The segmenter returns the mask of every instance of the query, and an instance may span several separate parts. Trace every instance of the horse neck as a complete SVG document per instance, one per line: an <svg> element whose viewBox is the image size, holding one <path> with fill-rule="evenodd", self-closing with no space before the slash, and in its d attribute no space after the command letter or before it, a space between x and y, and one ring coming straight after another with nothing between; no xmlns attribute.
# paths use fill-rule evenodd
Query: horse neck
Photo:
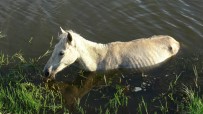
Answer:
<svg viewBox="0 0 203 114"><path fill-rule="evenodd" d="M80 54L79 61L86 70L96 70L97 66L98 63L103 60L106 55L106 54L108 50L108 45L106 44L96 43L91 41L85 40L87 39L82 39L82 42L79 44L80 48L79 50L78 50Z"/></svg>

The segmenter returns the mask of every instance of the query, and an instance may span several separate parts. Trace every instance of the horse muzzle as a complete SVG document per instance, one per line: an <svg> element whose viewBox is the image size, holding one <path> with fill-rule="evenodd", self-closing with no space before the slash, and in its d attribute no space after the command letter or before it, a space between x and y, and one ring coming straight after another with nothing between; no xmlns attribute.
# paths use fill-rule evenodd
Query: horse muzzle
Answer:
<svg viewBox="0 0 203 114"><path fill-rule="evenodd" d="M53 67L51 66L49 67L45 67L44 69L44 73L45 77L49 77L53 75Z"/></svg>
<svg viewBox="0 0 203 114"><path fill-rule="evenodd" d="M49 77L50 75L50 70L49 69L45 69L44 72L45 77Z"/></svg>

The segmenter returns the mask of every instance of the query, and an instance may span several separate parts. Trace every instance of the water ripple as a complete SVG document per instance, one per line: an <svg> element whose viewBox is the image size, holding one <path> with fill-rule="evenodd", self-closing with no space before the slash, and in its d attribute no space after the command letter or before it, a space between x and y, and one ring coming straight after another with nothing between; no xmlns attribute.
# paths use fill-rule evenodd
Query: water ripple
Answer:
<svg viewBox="0 0 203 114"><path fill-rule="evenodd" d="M135 39L133 38L145 37L150 36L156 34L165 34L170 35L176 37L178 41L180 41L189 47L193 46L195 44L198 48L202 48L203 36L202 30L203 28L203 19L201 15L203 10L202 1L197 1L195 2L182 0L174 1L167 1L157 0L153 1L131 0L122 1L122 0L117 1L101 0L97 1L91 0L82 1L78 0L71 1L63 0L55 1L57 0L37 0L33 1L29 0L23 0L17 1L8 0L0 2L0 28L5 29L2 31L8 31L9 33L7 42L13 40L13 36L19 37L18 44L22 44L21 48L25 47L27 44L23 42L31 36L36 36L33 41L49 40L48 36L53 35L58 33L59 29L58 27L61 26L67 29L72 29L79 33L83 35L90 40L98 42L109 42L119 40L125 41ZM20 48L17 44L13 43L1 43L3 48L11 44L13 48L14 47ZM39 44L35 47L43 47L43 43Z"/></svg>

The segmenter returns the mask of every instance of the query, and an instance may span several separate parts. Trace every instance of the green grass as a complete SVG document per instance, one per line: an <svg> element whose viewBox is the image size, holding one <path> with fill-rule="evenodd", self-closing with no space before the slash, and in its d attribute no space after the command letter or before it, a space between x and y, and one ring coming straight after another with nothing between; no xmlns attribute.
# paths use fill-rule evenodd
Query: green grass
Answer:
<svg viewBox="0 0 203 114"><path fill-rule="evenodd" d="M9 61L8 59L9 59L8 55L6 55L1 52L0 53L0 69L2 65L6 65L10 62Z"/></svg>
<svg viewBox="0 0 203 114"><path fill-rule="evenodd" d="M198 79L200 75L201 74L198 74L197 66L195 66L193 65L192 67L194 74L193 73L194 79L193 81L194 83L193 89L192 88L192 84L191 87L189 86L184 85L180 80L180 78L185 78L183 74L182 76L182 72L178 75L176 75L176 78L170 82L168 88L167 92L161 94L154 99L153 99L151 103L145 101L145 100L143 97L139 104L138 111L139 114L159 114L157 113L166 114L172 113L195 114L203 114L203 97L201 93L201 89L199 85L198 84ZM157 105L155 106L154 106L156 110L151 112L149 112L149 107L155 102L159 102L155 104ZM170 107L171 103L173 106L173 108Z"/></svg>
<svg viewBox="0 0 203 114"><path fill-rule="evenodd" d="M189 114L203 114L203 97L198 96L198 92L197 94L194 90L187 88L189 87L185 87L184 91L186 94L188 99L187 102L186 108Z"/></svg>
<svg viewBox="0 0 203 114"><path fill-rule="evenodd" d="M0 65L2 69L1 68L0 79L0 113L55 113L58 111L64 110L62 96L60 92L56 92L52 90L49 90L45 85L41 84L37 85L33 83L32 82L29 76L32 72L34 74L33 77L39 75L41 72L37 69L38 65L33 62L27 62L24 58L21 53L18 53L11 57L7 56L2 53L0 53ZM2 71L3 69L7 71ZM40 78L39 76L35 78ZM3 68L6 67L5 69Z"/></svg>
<svg viewBox="0 0 203 114"><path fill-rule="evenodd" d="M7 87L1 86L0 93L1 91L0 98L1 103L0 111L4 113L37 113L50 111L51 112L56 112L58 108L59 109L62 109L62 100L60 104L55 103L56 98L60 100L62 99L60 94L57 94L52 91L48 91L48 90L42 87L36 86L30 83L18 83L14 85L10 83L9 83Z"/></svg>
<svg viewBox="0 0 203 114"><path fill-rule="evenodd" d="M51 113L75 113L75 112L71 112L65 107L63 98L61 93L55 90L51 90L47 87L48 85L41 82L39 83L35 83L35 80L40 79L42 75L42 68L40 65L40 60L50 53L50 51L46 51L42 56L35 58L24 58L22 52L19 52L11 56L6 55L1 52L0 53L0 113L27 113L32 114L42 113L46 114ZM184 79L184 75L182 72L175 75L175 79L172 80L168 85L167 91L160 94L150 101L148 101L143 95L139 102L137 102L137 113L142 114L159 114L157 113L167 114L173 112L178 113L199 114L203 114L203 101L202 94L200 94L201 90L199 83L200 83L202 68L193 65L191 68L193 72L193 82L195 86L192 88L183 85L179 79ZM95 109L95 112L101 114L105 114L120 113L121 110L129 106L132 99L138 99L134 97L129 97L126 93L125 87L118 84L114 85L111 79L109 79L105 76L101 76L101 80L104 80L105 84L105 87L110 87L114 89L111 96L107 96L108 100L106 103ZM76 106L75 106L76 113L83 114L88 114L88 109L82 104L81 99L76 99ZM149 110L152 106L156 110L154 111ZM171 105L176 106L171 109Z"/></svg>
<svg viewBox="0 0 203 114"><path fill-rule="evenodd" d="M150 112L148 112L147 103L144 101L143 97L141 103L139 103L138 110L139 113L141 114L145 113L144 114L146 113L147 114Z"/></svg>
<svg viewBox="0 0 203 114"><path fill-rule="evenodd" d="M124 90L125 89L119 86L116 86L116 94L115 92L113 98L109 100L109 105L108 103L109 107L110 107L114 109L117 109L121 106L127 106L128 102L128 97L124 95L126 94L123 93Z"/></svg>
<svg viewBox="0 0 203 114"><path fill-rule="evenodd" d="M118 113L119 109L123 109L121 108L129 106L128 105L128 95L127 97L124 93L124 88L118 85L117 84L115 88L116 90L116 91L113 95L105 105L106 106L100 106L99 108L95 109L97 113L102 114L109 114L116 113L114 114Z"/></svg>
<svg viewBox="0 0 203 114"><path fill-rule="evenodd" d="M116 91L113 96L109 101L106 106L107 110L106 109L106 113L109 112L113 112L117 113L119 108L122 107L127 107L128 103L128 97L123 93L124 89L123 87L117 85L116 87Z"/></svg>
<svg viewBox="0 0 203 114"><path fill-rule="evenodd" d="M80 99L79 98L74 100L76 100L76 111L81 114L86 114L86 112L84 108L80 106Z"/></svg>

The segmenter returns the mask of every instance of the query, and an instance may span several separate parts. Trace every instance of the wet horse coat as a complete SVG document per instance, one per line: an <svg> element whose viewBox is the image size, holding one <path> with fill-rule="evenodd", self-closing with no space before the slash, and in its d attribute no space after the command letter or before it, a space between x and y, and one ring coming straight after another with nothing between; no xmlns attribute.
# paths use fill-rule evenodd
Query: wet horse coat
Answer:
<svg viewBox="0 0 203 114"><path fill-rule="evenodd" d="M51 57L45 66L44 71L46 76L55 76L55 74L76 61L78 61L84 70L90 71L103 70L108 70L120 68L132 68L140 70L150 67L154 66L163 62L169 58L177 54L179 50L180 46L178 42L173 38L169 36L163 35L153 36L149 38L143 38L130 41L126 42L114 42L106 44L96 43L85 39L78 34L70 30L69 31L65 31L61 29L62 33L59 37L60 39L59 43L57 43Z"/></svg>

